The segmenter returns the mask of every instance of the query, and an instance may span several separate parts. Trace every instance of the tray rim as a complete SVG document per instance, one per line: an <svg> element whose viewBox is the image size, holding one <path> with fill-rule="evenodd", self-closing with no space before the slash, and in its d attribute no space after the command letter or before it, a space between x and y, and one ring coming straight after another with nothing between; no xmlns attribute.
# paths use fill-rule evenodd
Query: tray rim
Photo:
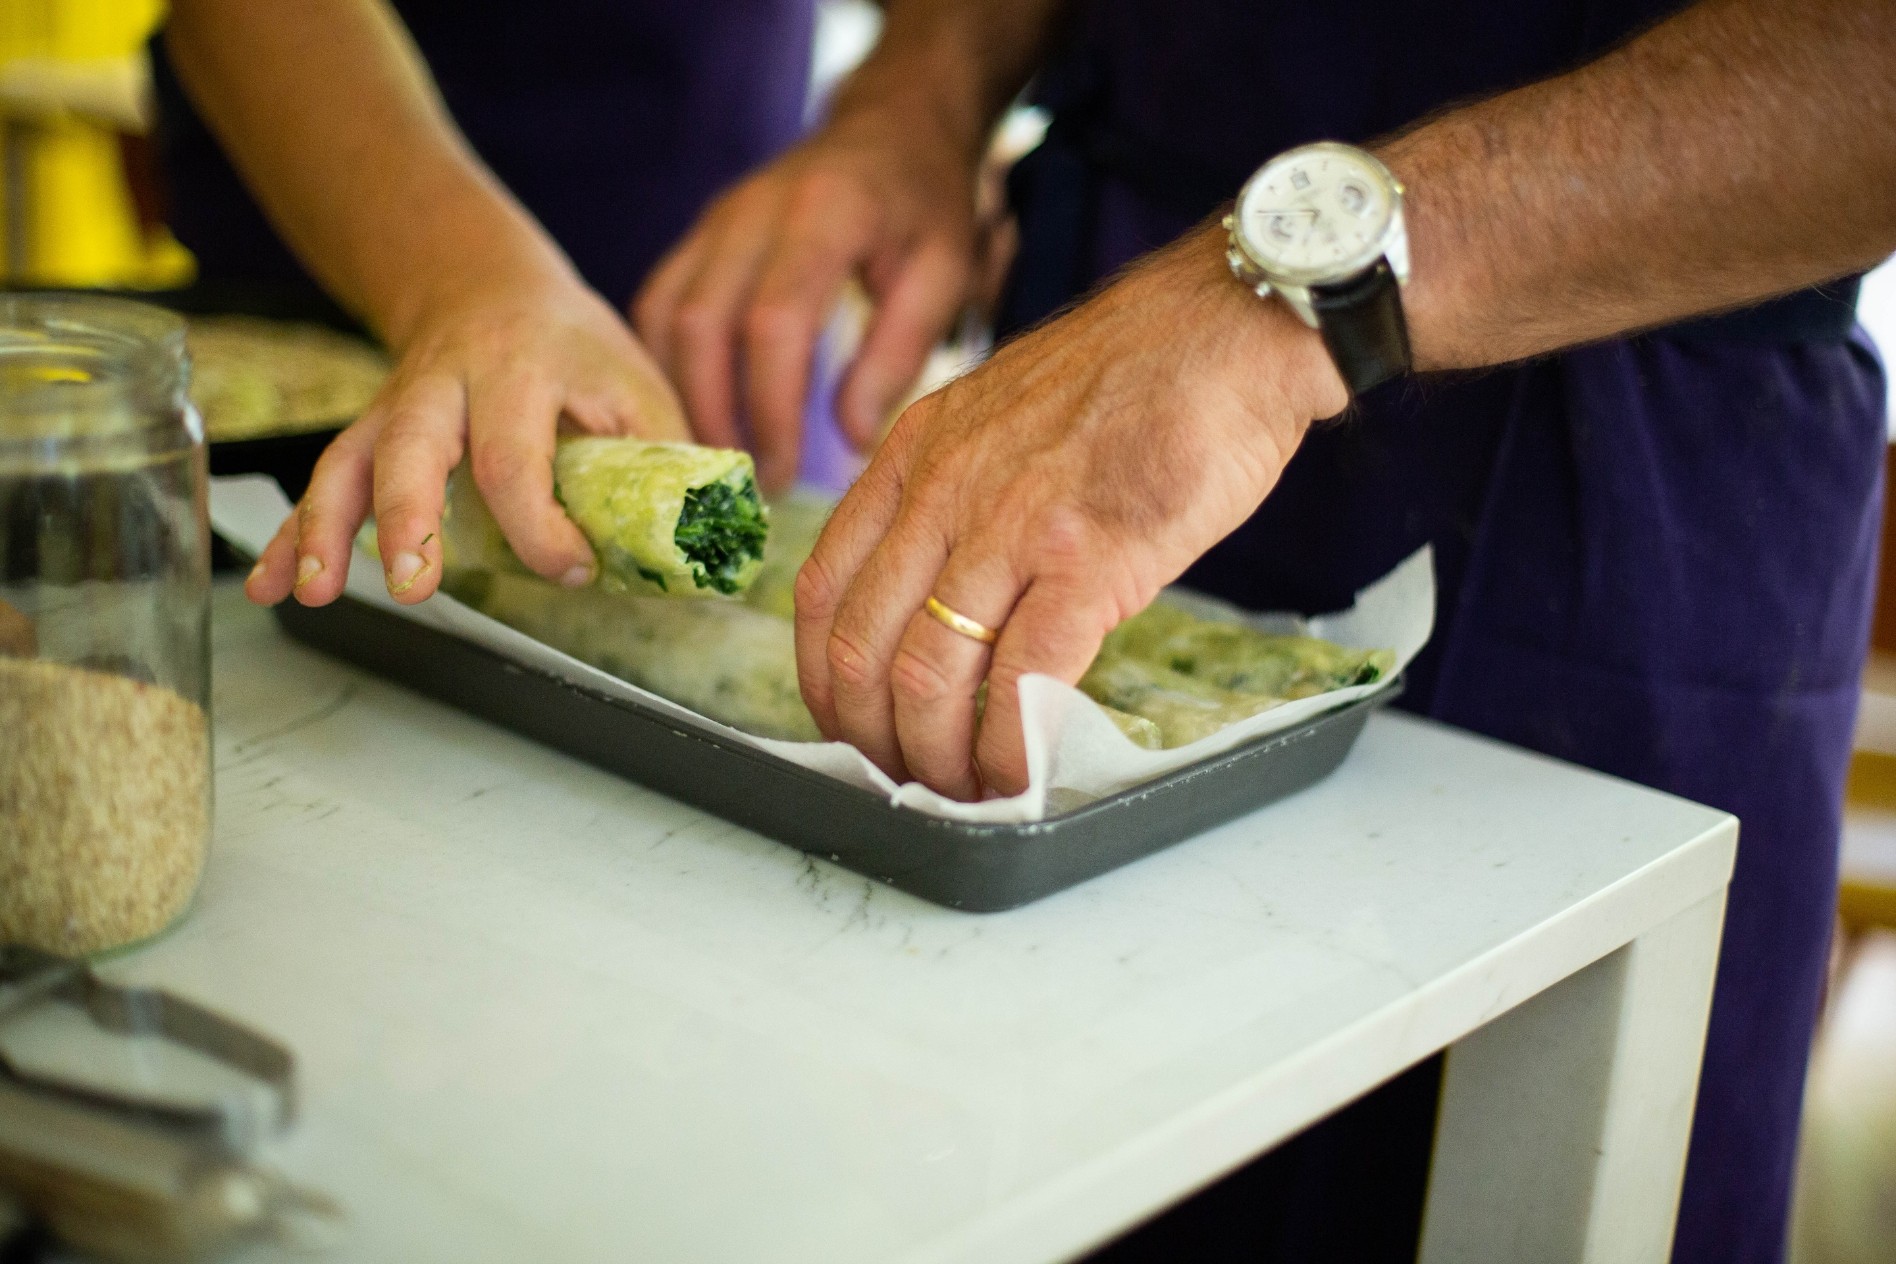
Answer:
<svg viewBox="0 0 1896 1264"><path fill-rule="evenodd" d="M1087 827L1090 818L1155 795L1174 793L1200 777L1229 773L1232 768L1296 744L1360 710L1380 710L1403 693L1406 679L1399 673L1377 692L1330 707L1291 728L1264 734L1161 775L1035 821L964 821L938 816L909 805L892 803L885 795L795 763L775 753L732 740L692 720L665 714L636 700L622 698L564 678L452 632L413 621L345 593L333 604L348 603L357 613L403 623L415 632L445 637L494 661L500 670L534 676L544 682L665 727L678 735L763 765L828 792L856 797L864 807L878 809L911 824L969 840L1033 837ZM292 638L300 640L288 624L300 616L320 617L324 607L300 607L291 598L271 611ZM398 677L374 673L403 688L413 688Z"/></svg>

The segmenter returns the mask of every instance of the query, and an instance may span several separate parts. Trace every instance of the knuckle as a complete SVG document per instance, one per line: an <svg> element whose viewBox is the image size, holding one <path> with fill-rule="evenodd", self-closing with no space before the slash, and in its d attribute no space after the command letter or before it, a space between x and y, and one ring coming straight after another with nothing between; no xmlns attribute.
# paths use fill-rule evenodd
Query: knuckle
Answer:
<svg viewBox="0 0 1896 1264"><path fill-rule="evenodd" d="M386 528L392 529L427 518L431 515L431 509L425 499L405 490L390 494L386 493L378 500L376 511L378 520Z"/></svg>
<svg viewBox="0 0 1896 1264"><path fill-rule="evenodd" d="M370 463L351 454L343 455L326 452L318 460L312 470L307 488L297 507L297 517L305 520L311 511L311 504L343 492L353 486L367 485Z"/></svg>
<svg viewBox="0 0 1896 1264"><path fill-rule="evenodd" d="M374 443L375 452L384 452L417 442L430 426L431 416L427 410L411 402L403 401L396 404L389 413L387 421Z"/></svg>
<svg viewBox="0 0 1896 1264"><path fill-rule="evenodd" d="M1011 708L1017 704L1019 682L1022 676L1035 669L1031 662L1018 653L1007 655L997 654L991 663L987 678L991 706L997 704Z"/></svg>
<svg viewBox="0 0 1896 1264"><path fill-rule="evenodd" d="M751 308L745 318L745 333L747 341L756 344L770 344L777 345L794 342L803 332L803 316L795 306L779 300L760 303Z"/></svg>
<svg viewBox="0 0 1896 1264"><path fill-rule="evenodd" d="M412 417L404 424L401 418L392 419L390 424L376 437L372 449L372 460L379 465L397 459L421 446L420 436L414 428Z"/></svg>
<svg viewBox="0 0 1896 1264"><path fill-rule="evenodd" d="M472 458L472 471L477 486L485 493L505 492L521 483L529 474L532 464L531 454L525 448L505 443L489 443L475 446Z"/></svg>
<svg viewBox="0 0 1896 1264"><path fill-rule="evenodd" d="M796 611L803 618L828 619L833 613L841 596L841 589L824 560L818 555L812 555L799 570L793 586L793 598Z"/></svg>
<svg viewBox="0 0 1896 1264"><path fill-rule="evenodd" d="M371 449L386 425L386 409L382 405L382 399L379 395L358 418L342 430L326 447L325 454L336 452L340 454L358 455Z"/></svg>
<svg viewBox="0 0 1896 1264"><path fill-rule="evenodd" d="M826 657L833 681L843 689L861 692L870 688L874 680L872 661L860 641L847 631L837 629L832 631L825 647Z"/></svg>
<svg viewBox="0 0 1896 1264"><path fill-rule="evenodd" d="M1004 653L997 653L991 673L997 683L1005 682L1011 691L1021 677L1029 673L1056 674L1062 647L1058 638L1048 628L1030 625L1016 630L1013 642Z"/></svg>
<svg viewBox="0 0 1896 1264"><path fill-rule="evenodd" d="M902 410L893 423L883 444L884 450L903 455L916 453L941 416L941 406L938 397L945 392L935 391L915 401Z"/></svg>
<svg viewBox="0 0 1896 1264"><path fill-rule="evenodd" d="M1087 569L1095 560L1095 529L1085 514L1072 506L1054 505L1042 509L1033 526L1030 542L1033 554L1048 568L1057 572L1068 573Z"/></svg>
<svg viewBox="0 0 1896 1264"><path fill-rule="evenodd" d="M955 453L941 445L927 445L918 450L912 458L903 489L905 502L919 515L930 517L951 509L958 498L960 471Z"/></svg>
<svg viewBox="0 0 1896 1264"><path fill-rule="evenodd" d="M721 306L699 299L690 299L680 306L676 316L676 329L681 340L694 344L700 344L717 341L723 336L726 326L726 316Z"/></svg>
<svg viewBox="0 0 1896 1264"><path fill-rule="evenodd" d="M952 683L938 666L905 647L898 651L891 664L890 683L893 691L907 701L925 706L945 701L956 695Z"/></svg>

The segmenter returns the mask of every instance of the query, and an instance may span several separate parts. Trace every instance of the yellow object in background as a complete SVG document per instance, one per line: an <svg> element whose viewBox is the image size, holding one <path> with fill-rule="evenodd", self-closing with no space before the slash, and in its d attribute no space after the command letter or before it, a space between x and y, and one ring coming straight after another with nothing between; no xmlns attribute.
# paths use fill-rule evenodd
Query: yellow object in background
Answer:
<svg viewBox="0 0 1896 1264"><path fill-rule="evenodd" d="M73 287L160 287L188 281L193 265L187 252L163 230L148 233L140 220L125 173L123 135L141 135L149 129L149 70L143 46L164 14L164 0L0 0L0 225L0 274L8 284Z"/></svg>

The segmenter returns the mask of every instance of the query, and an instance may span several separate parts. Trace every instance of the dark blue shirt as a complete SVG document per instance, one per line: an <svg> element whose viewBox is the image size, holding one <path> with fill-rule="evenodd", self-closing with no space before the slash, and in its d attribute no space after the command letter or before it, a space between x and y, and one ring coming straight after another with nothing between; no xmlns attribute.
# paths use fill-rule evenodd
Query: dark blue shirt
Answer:
<svg viewBox="0 0 1896 1264"><path fill-rule="evenodd" d="M397 8L429 63L447 105L478 153L564 248L588 282L616 305L625 304L655 262L718 191L790 144L800 134L811 59L813 0L560 0L528 4L434 0L398 0ZM160 151L174 232L197 256L205 282L313 295L314 288L267 226L169 72L159 47Z"/></svg>
<svg viewBox="0 0 1896 1264"><path fill-rule="evenodd" d="M1314 429L1261 509L1190 571L1187 581L1254 607L1331 610L1424 543L1438 559L1436 636L1412 668L1403 705L1437 718L1734 811L1743 822L1675 1253L1683 1262L1781 1259L1805 1063L1822 991L1835 896L1840 804L1866 643L1882 498L1884 384L1874 352L1853 324L1853 285L1481 373L1400 380L1364 395L1344 419ZM1320 138L1370 143L1446 107L1573 69L1683 7L1674 0L1330 0L1091 0L1039 87L1055 116L1049 144L1022 164L1012 182L1024 246L1008 295L1012 322L1035 320L1134 257L1202 222L1276 151Z"/></svg>

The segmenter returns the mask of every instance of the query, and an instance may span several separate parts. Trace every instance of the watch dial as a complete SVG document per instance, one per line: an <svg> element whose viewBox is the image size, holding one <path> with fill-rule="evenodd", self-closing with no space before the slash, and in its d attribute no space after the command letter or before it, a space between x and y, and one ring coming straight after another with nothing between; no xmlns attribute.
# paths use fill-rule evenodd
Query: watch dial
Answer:
<svg viewBox="0 0 1896 1264"><path fill-rule="evenodd" d="M1378 254L1395 207L1387 176L1348 150L1325 146L1292 150L1272 162L1248 184L1238 210L1242 240L1256 261L1272 271L1301 276L1345 276L1370 264Z"/></svg>

